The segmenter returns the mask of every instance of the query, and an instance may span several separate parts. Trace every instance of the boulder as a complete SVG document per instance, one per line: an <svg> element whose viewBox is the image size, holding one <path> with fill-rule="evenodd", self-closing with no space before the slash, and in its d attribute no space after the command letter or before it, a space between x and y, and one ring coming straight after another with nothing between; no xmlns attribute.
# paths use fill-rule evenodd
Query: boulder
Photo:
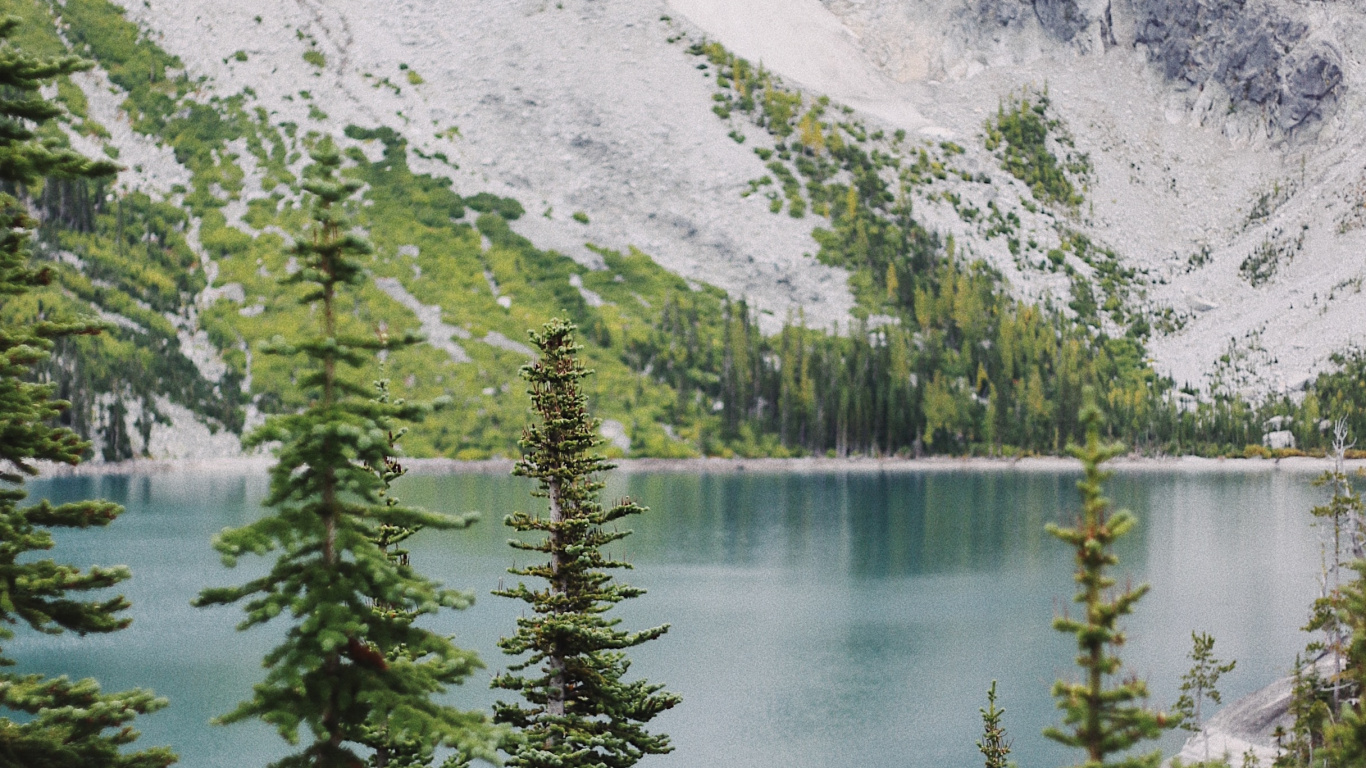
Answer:
<svg viewBox="0 0 1366 768"><path fill-rule="evenodd" d="M1035 14L1042 27L1054 37L1064 42L1069 42L1090 25L1091 21L1079 7L1076 0L1034 0L1033 5Z"/></svg>
<svg viewBox="0 0 1366 768"><path fill-rule="evenodd" d="M1224 708L1208 720L1203 729L1188 739L1177 757L1187 765L1205 760L1207 753L1211 760L1228 756L1232 765L1241 765L1241 757L1250 750L1264 766L1269 766L1278 756L1274 733L1278 725L1289 732L1293 725L1293 717L1288 713L1294 682L1293 676L1286 676ZM1326 655L1315 661L1320 676L1328 677L1335 672L1335 660L1333 656Z"/></svg>
<svg viewBox="0 0 1366 768"><path fill-rule="evenodd" d="M1293 433L1288 430L1278 430L1264 434L1262 441L1264 446L1273 450L1292 449L1296 447L1296 442Z"/></svg>

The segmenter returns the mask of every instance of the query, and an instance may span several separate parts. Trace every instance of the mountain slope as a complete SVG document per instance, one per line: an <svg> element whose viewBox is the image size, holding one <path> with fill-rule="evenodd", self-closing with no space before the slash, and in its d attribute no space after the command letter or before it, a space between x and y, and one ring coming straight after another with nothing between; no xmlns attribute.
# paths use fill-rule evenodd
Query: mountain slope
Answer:
<svg viewBox="0 0 1366 768"><path fill-rule="evenodd" d="M515 384L523 329L565 309L585 328L610 438L631 453L1057 449L1072 430L1065 418L1085 382L1102 385L1116 430L1151 449L1226 451L1260 439L1267 416L1283 415L1309 445L1332 397L1261 400L1267 392L1301 389L1354 339L1362 273L1347 257L1363 244L1362 138L1348 129L1359 110L1359 3L1316 13L1278 2L1249 9L1200 0L1163 10L1152 0L1111 4L994 0L959 5L902 1L438 2L143 2L4 0L34 21L33 43L72 47L100 65L54 91L73 112L67 139L86 152L115 155L129 168L105 189L44 188L48 257L65 264L66 295L89 303L116 327L52 372L75 397L106 458L232 450L233 434L266 411L293 407L290 366L253 356L253 347L286 325L308 322L276 280L293 268L282 252L298 229L303 151L320 131L339 136L366 187L360 215L378 245L377 286L352 308L357 328L421 327L431 343L389 361L399 390L457 398L456 416L414 430L409 451L471 457L511 452L526 407ZM135 376L131 349L156 350L154 376ZM1144 354L1187 391L1179 394L1145 367ZM1035 340L1013 363L1015 332ZM837 339L797 327L862 331Z"/></svg>
<svg viewBox="0 0 1366 768"><path fill-rule="evenodd" d="M712 0L671 0L671 6L744 55L763 59L780 72L853 105L890 124L979 148L983 122L1000 100L1023 87L1047 88L1054 107L1095 167L1079 228L1114 247L1128 264L1149 274L1149 301L1181 313L1185 327L1150 344L1159 369L1179 381L1208 386L1232 379L1249 395L1304 386L1336 353L1361 342L1360 322L1366 311L1359 254L1366 250L1366 138L1356 127L1365 109L1366 5L1359 2L1306 6L1294 3L1160 2L1153 0L934 3L900 0L719 3ZM1242 361L1240 371L1218 370L1229 352ZM768 19L786 16L775 35Z"/></svg>

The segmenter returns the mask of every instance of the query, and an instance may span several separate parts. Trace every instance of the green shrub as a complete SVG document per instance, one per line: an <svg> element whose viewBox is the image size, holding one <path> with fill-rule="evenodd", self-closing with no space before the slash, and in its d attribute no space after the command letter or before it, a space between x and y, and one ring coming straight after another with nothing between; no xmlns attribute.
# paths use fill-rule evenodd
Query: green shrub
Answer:
<svg viewBox="0 0 1366 768"><path fill-rule="evenodd" d="M525 212L523 206L516 200L512 198L503 198L484 191L473 196L464 198L464 205L480 213L495 213L507 220L511 221L520 218ZM574 218L579 221L577 213Z"/></svg>

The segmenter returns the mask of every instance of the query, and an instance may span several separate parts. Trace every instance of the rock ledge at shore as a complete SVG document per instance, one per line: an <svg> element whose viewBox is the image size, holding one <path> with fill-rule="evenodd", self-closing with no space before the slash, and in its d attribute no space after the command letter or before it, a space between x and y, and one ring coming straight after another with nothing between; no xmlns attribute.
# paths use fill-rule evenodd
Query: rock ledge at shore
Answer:
<svg viewBox="0 0 1366 768"><path fill-rule="evenodd" d="M1288 711L1293 689L1293 677L1285 676L1229 705L1210 718L1204 729L1189 738L1176 758L1187 764L1204 761L1207 754L1211 760L1226 756L1231 766L1242 765L1242 756L1251 751L1263 766L1270 766L1279 753L1274 736L1275 729L1279 726L1289 732L1295 723ZM1334 674L1333 657L1325 656L1316 662L1319 674L1325 678Z"/></svg>

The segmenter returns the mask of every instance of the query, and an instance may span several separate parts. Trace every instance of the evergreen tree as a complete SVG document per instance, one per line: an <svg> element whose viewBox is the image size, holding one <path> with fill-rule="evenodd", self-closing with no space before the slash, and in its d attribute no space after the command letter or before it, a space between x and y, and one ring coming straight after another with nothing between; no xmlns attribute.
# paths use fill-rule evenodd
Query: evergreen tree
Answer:
<svg viewBox="0 0 1366 768"><path fill-rule="evenodd" d="M1334 667L1329 686L1329 704L1332 711L1337 711L1341 703L1343 688L1351 685L1344 680L1344 663L1351 632L1348 605L1342 582L1343 572L1350 569L1350 564L1366 556L1363 546L1366 542L1366 506L1353 487L1344 466L1347 451L1353 444L1347 442L1347 426L1344 419L1335 423L1333 452L1335 468L1325 472L1313 482L1318 486L1331 486L1332 494L1327 504L1313 507L1310 514L1330 527L1331 543L1325 543L1326 554L1321 581L1322 595L1314 601L1309 622L1301 629L1307 632L1321 632L1324 639L1309 643L1307 650L1311 653L1326 651L1331 654Z"/></svg>
<svg viewBox="0 0 1366 768"><path fill-rule="evenodd" d="M1203 726L1202 703L1207 698L1216 704L1221 704L1221 695L1217 688L1217 684L1222 674L1232 671L1236 665L1236 660L1223 664L1213 656L1214 638L1209 634L1192 632L1193 648L1188 656L1193 662L1192 668L1181 677L1181 694L1173 708L1179 716L1177 723L1179 727L1192 733L1200 731ZM1209 746L1206 738L1205 749L1205 762L1209 761Z"/></svg>
<svg viewBox="0 0 1366 768"><path fill-rule="evenodd" d="M671 752L668 736L648 733L643 725L681 699L646 681L623 682L630 663L623 651L665 634L668 625L633 633L617 629L620 620L603 616L615 603L643 594L644 590L613 581L607 570L632 566L604 555L601 548L630 534L606 525L646 510L627 499L607 510L598 503L597 494L603 486L596 476L612 467L592 451L601 441L597 434L598 421L589 416L581 380L591 373L578 360L573 324L556 318L530 336L541 357L522 369L540 423L526 427L521 443L524 453L513 474L537 479L539 490L533 494L548 501L549 517L518 512L507 518L507 524L520 532L537 532L545 536L532 542L513 540L512 547L548 556L549 561L510 570L514 575L546 579L546 588L534 590L521 583L494 593L530 603L534 616L518 618L518 632L498 643L508 655L530 655L493 679L493 687L519 692L528 705L497 703L494 721L515 726L519 737L505 746L511 765L527 768L622 768L633 765L644 755Z"/></svg>
<svg viewBox="0 0 1366 768"><path fill-rule="evenodd" d="M1292 693L1287 710L1293 722L1289 737L1277 742L1283 750L1274 764L1279 767L1308 766L1315 764L1315 753L1324 743L1324 733L1332 715L1326 697L1322 678L1313 662L1305 663L1302 657L1297 655L1293 669Z"/></svg>
<svg viewBox="0 0 1366 768"><path fill-rule="evenodd" d="M240 586L204 590L195 603L203 606L247 600L241 630L269 622L286 610L294 618L283 642L264 658L269 671L252 698L216 721L225 724L256 717L273 725L288 742L296 744L301 724L312 734L312 743L276 766L359 766L362 760L353 745L364 745L381 732L389 739L428 748L444 743L464 753L491 756L483 715L456 711L431 699L481 666L475 655L414 624L412 617L470 605L470 595L439 588L381 546L386 527L451 529L467 526L472 519L429 512L386 500L386 468L392 470L394 421L422 418L430 405L368 397L367 389L342 375L343 367L356 368L372 361L376 353L418 341L412 333L398 340L342 332L338 289L362 284L366 277L361 258L373 252L367 240L354 232L342 206L361 184L337 176L342 161L330 137L315 144L303 186L312 196L312 227L293 248L302 268L287 280L307 287L300 301L316 308L319 326L292 342L276 336L266 352L303 357L310 369L298 379L311 401L302 412L273 417L244 441L248 446L278 443L266 505L275 511L252 524L220 533L214 543L230 566L244 553L281 552L266 575Z"/></svg>
<svg viewBox="0 0 1366 768"><path fill-rule="evenodd" d="M1316 480L1317 485L1330 485L1334 491L1327 504L1314 507L1310 513L1331 525L1330 560L1325 557L1321 596L1314 601L1309 622L1302 629L1322 633L1322 639L1309 643L1306 650L1312 659L1327 653L1333 667L1325 680L1317 662L1302 663L1297 657L1289 712L1295 720L1286 749L1277 765L1302 766L1325 764L1336 766L1366 766L1366 723L1360 698L1366 689L1366 558L1366 523L1363 519L1363 503L1359 493L1355 491L1343 466L1350 446L1345 419L1335 423L1333 446L1335 466ZM1345 584L1341 582L1343 571L1354 571L1354 577Z"/></svg>
<svg viewBox="0 0 1366 768"><path fill-rule="evenodd" d="M1005 730L1001 723L1005 710L996 708L996 681L993 681L988 693L988 707L980 710L984 725L983 739L976 744L985 757L984 768L1007 768L1010 764L1007 759L1011 749Z"/></svg>
<svg viewBox="0 0 1366 768"><path fill-rule="evenodd" d="M1100 442L1100 413L1089 391L1079 418L1087 437L1084 447L1072 446L1069 452L1083 462L1084 478L1078 482L1083 507L1075 527L1047 526L1050 533L1075 549L1077 568L1075 579L1081 588L1073 600L1082 607L1083 616L1074 620L1065 614L1053 621L1054 628L1076 636L1079 652L1076 659L1085 677L1082 683L1058 680L1052 689L1058 708L1064 711L1064 729L1049 727L1043 733L1061 744L1085 750L1084 768L1157 768L1161 752L1113 758L1147 739L1155 738L1170 725L1164 715L1135 704L1148 696L1146 683L1132 677L1107 687L1106 682L1118 673L1123 663L1111 649L1123 644L1126 634L1116 626L1119 619L1131 612L1135 603L1149 590L1147 585L1125 589L1112 596L1107 593L1117 584L1105 571L1119 562L1112 545L1133 528L1137 520L1128 510L1112 511L1111 502L1103 496L1102 483L1110 476L1099 467L1124 451L1121 445Z"/></svg>
<svg viewBox="0 0 1366 768"><path fill-rule="evenodd" d="M372 750L369 765L373 768L427 768L434 764L436 744L382 722L363 727L358 742ZM397 456L397 446L407 427L388 430L386 438L391 450L380 465L366 465L380 481L379 499L387 507L397 507L401 503L391 490L393 482L408 472ZM404 542L422 530L421 526L409 526L381 523L372 536L374 543L397 566L406 568L410 565L409 552L400 548ZM372 608L381 620L409 624L421 615L418 611L376 599ZM389 665L400 662L420 662L420 655L401 644L397 647L380 649ZM375 401L381 405L393 402L388 379L382 378L375 382ZM441 765L445 768L462 768L469 765L470 750L459 750Z"/></svg>
<svg viewBox="0 0 1366 768"><path fill-rule="evenodd" d="M1337 721L1326 728L1324 749L1328 765L1336 766L1366 766L1366 704L1361 700L1366 694L1366 560L1357 560L1352 566L1358 577L1343 587L1341 606L1345 624L1351 632L1350 640L1344 649L1345 663L1342 675L1347 685L1349 695L1342 702Z"/></svg>
<svg viewBox="0 0 1366 768"><path fill-rule="evenodd" d="M119 506L102 500L20 506L26 496L21 483L37 472L36 460L77 464L90 445L72 431L52 423L71 404L53 398L55 386L34 381L34 369L48 359L57 339L100 332L102 326L87 321L46 317L39 303L38 317L22 317L23 306L15 303L0 315L0 641L16 636L10 625L21 624L42 633L107 633L127 627L131 619L118 615L130 606L122 596L99 600L80 600L82 594L111 587L130 577L127 567L94 567L84 570L32 556L55 546L50 529L104 527L123 511ZM142 689L105 694L93 679L76 680L0 671L0 708L19 717L0 717L0 765L52 768L161 768L177 760L167 748L123 751L139 734L129 725L135 716L163 708L167 702ZM40 130L62 111L39 95L40 86L56 77L91 68L92 64L75 57L34 57L18 49L9 39L21 21L12 17L0 20L0 182L7 191L29 186L45 179L103 177L118 170L112 164L92 161L64 147L59 138L40 138ZM7 304L54 279L50 268L30 264L29 238L38 223L27 214L25 205L9 193L0 193L0 293ZM0 668L11 668L17 663L0 652Z"/></svg>

